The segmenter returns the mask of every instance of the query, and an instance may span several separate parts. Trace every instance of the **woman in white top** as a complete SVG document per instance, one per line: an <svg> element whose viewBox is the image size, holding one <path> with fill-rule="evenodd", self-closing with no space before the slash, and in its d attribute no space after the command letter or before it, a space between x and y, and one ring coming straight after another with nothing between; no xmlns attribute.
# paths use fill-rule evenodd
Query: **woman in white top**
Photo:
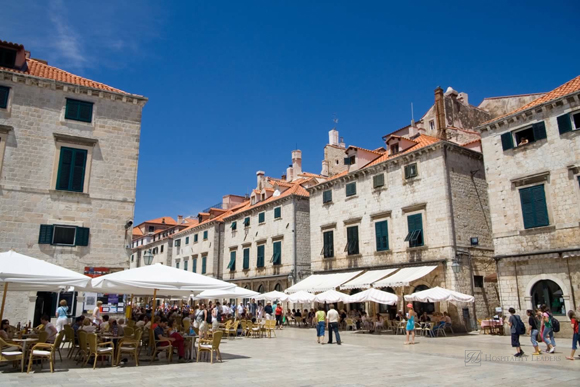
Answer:
<svg viewBox="0 0 580 387"><path fill-rule="evenodd" d="M92 313L93 321L94 324L99 325L102 323L102 320L100 308L102 305L102 301L98 301L97 304Z"/></svg>
<svg viewBox="0 0 580 387"><path fill-rule="evenodd" d="M57 319L56 324L57 333L64 329L64 325L68 324L68 308L66 300L62 300L61 299L59 308L57 308L56 315Z"/></svg>

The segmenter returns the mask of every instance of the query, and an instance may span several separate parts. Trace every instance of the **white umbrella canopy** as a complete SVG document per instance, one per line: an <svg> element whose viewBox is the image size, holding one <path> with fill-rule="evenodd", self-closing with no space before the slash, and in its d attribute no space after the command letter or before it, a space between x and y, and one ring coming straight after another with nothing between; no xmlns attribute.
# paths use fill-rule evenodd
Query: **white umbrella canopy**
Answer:
<svg viewBox="0 0 580 387"><path fill-rule="evenodd" d="M340 302L347 303L350 296L344 293L339 292L333 289L331 289L319 294L315 296L314 301L322 303L324 302L329 303L335 303Z"/></svg>
<svg viewBox="0 0 580 387"><path fill-rule="evenodd" d="M200 293L196 298L199 299L205 299L228 298L254 298L260 294L260 293L247 289L236 286L234 289L222 290L207 290Z"/></svg>
<svg viewBox="0 0 580 387"><path fill-rule="evenodd" d="M311 293L309 293L305 291L299 291L295 293L294 293L289 296L287 300L288 302L297 303L308 303L314 301L315 295Z"/></svg>
<svg viewBox="0 0 580 387"><path fill-rule="evenodd" d="M394 294L377 289L373 288L368 289L368 290L349 296L348 303L370 302L370 301L382 304L391 305L395 305L398 301L398 297Z"/></svg>
<svg viewBox="0 0 580 387"><path fill-rule="evenodd" d="M102 293L148 294L155 290L157 295L176 296L184 296L199 293L206 290L212 290L216 289L225 290L235 289L235 285L209 277L164 265L158 263L154 265L145 266L109 274L92 279L91 284L93 289Z"/></svg>
<svg viewBox="0 0 580 387"><path fill-rule="evenodd" d="M272 291L270 292L261 294L261 295L255 297L256 300L265 300L270 301L279 300L284 302L288 299L288 295L284 293L277 291Z"/></svg>
<svg viewBox="0 0 580 387"><path fill-rule="evenodd" d="M405 300L409 301L430 302L452 301L461 302L474 302L474 297L470 295L465 294L454 291L439 287L432 288L404 296Z"/></svg>

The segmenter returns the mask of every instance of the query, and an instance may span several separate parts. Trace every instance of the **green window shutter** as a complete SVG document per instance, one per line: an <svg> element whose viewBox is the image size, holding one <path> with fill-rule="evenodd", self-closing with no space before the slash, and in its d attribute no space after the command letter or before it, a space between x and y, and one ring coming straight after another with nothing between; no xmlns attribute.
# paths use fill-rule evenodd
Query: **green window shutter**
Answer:
<svg viewBox="0 0 580 387"><path fill-rule="evenodd" d="M276 265L280 265L281 263L281 242L279 241L273 243L273 264Z"/></svg>
<svg viewBox="0 0 580 387"><path fill-rule="evenodd" d="M176 262L176 267L178 270L180 266L180 262Z"/></svg>
<svg viewBox="0 0 580 387"><path fill-rule="evenodd" d="M520 189L520 196L524 226L525 229L533 228L536 227L535 221L533 196L532 189L533 187L526 188Z"/></svg>
<svg viewBox="0 0 580 387"><path fill-rule="evenodd" d="M328 231L323 233L324 250L324 257L327 258L334 257L334 248L333 235L333 231Z"/></svg>
<svg viewBox="0 0 580 387"><path fill-rule="evenodd" d="M195 234L194 237L194 243L197 242L198 242L198 234Z"/></svg>
<svg viewBox="0 0 580 387"><path fill-rule="evenodd" d="M230 271L235 271L235 267L236 253L235 251L231 251L230 254L230 261L227 267Z"/></svg>
<svg viewBox="0 0 580 387"><path fill-rule="evenodd" d="M188 269L188 261L186 261L188 260L184 261L184 270L187 271Z"/></svg>
<svg viewBox="0 0 580 387"><path fill-rule="evenodd" d="M73 163L72 178L71 186L70 190L76 192L83 192L84 184L85 171L86 163L87 151L85 150L76 149L74 153Z"/></svg>
<svg viewBox="0 0 580 387"><path fill-rule="evenodd" d="M246 227L250 225L250 217L246 217L244 220L244 226L246 226Z"/></svg>
<svg viewBox="0 0 580 387"><path fill-rule="evenodd" d="M536 141L548 138L547 137L545 123L546 122L543 121L533 124L532 128L533 128L534 137L535 141Z"/></svg>
<svg viewBox="0 0 580 387"><path fill-rule="evenodd" d="M388 242L388 228L387 221L375 222L376 243L376 247L377 251L384 251L389 249Z"/></svg>
<svg viewBox="0 0 580 387"><path fill-rule="evenodd" d="M193 258L192 263L192 269L193 273L196 273L197 271L197 258Z"/></svg>
<svg viewBox="0 0 580 387"><path fill-rule="evenodd" d="M264 267L264 261L265 249L265 245L259 245L257 249L257 267L260 267L258 268Z"/></svg>
<svg viewBox="0 0 580 387"><path fill-rule="evenodd" d="M344 165L349 165L351 164L350 159L351 158L347 157L345 158L344 159Z"/></svg>
<svg viewBox="0 0 580 387"><path fill-rule="evenodd" d="M356 182L351 182L353 183L348 183L346 186L346 196L352 196L356 195Z"/></svg>
<svg viewBox="0 0 580 387"><path fill-rule="evenodd" d="M57 183L56 190L68 190L71 174L71 168L74 150L70 148L62 147L61 148L57 178Z"/></svg>
<svg viewBox="0 0 580 387"><path fill-rule="evenodd" d="M408 225L408 230L409 234L405 240L410 242L410 247L418 247L424 245L423 228L422 221L422 214L414 214L416 215L411 215L407 217Z"/></svg>
<svg viewBox="0 0 580 387"><path fill-rule="evenodd" d="M206 274L207 258L208 257L204 256L202 258L202 263L201 274Z"/></svg>
<svg viewBox="0 0 580 387"><path fill-rule="evenodd" d="M0 86L0 108L5 109L7 108L8 102L9 91L10 89L8 87Z"/></svg>
<svg viewBox="0 0 580 387"><path fill-rule="evenodd" d="M373 187L376 188L384 186L384 174L381 173L381 174L373 176Z"/></svg>
<svg viewBox="0 0 580 387"><path fill-rule="evenodd" d="M323 203L327 203L332 202L332 191L330 190L326 190L328 191L323 191Z"/></svg>
<svg viewBox="0 0 580 387"><path fill-rule="evenodd" d="M549 224L549 220L545 195L544 185L540 185L536 186L520 189L520 195L524 225L526 229L530 228L548 226Z"/></svg>
<svg viewBox="0 0 580 387"><path fill-rule="evenodd" d="M189 237L186 237L185 239L185 243L186 245L189 244Z"/></svg>
<svg viewBox="0 0 580 387"><path fill-rule="evenodd" d="M559 133L562 134L572 131L572 125L569 113L557 117L557 121L559 130Z"/></svg>
<svg viewBox="0 0 580 387"><path fill-rule="evenodd" d="M349 255L354 255L359 254L359 245L358 230L358 226L348 227L347 230L348 254Z"/></svg>
<svg viewBox="0 0 580 387"><path fill-rule="evenodd" d="M81 227L77 227L76 230L76 236L75 245L80 246L88 246L89 244L89 240L90 230L89 228Z"/></svg>
<svg viewBox="0 0 580 387"><path fill-rule="evenodd" d="M250 251L250 250L251 249L247 248L243 250L243 269L245 270L249 269Z"/></svg>
<svg viewBox="0 0 580 387"><path fill-rule="evenodd" d="M281 207L278 207L274 208L274 218L276 219L281 218Z"/></svg>
<svg viewBox="0 0 580 387"><path fill-rule="evenodd" d="M208 232L207 230L203 232L203 239L206 240L208 239Z"/></svg>
<svg viewBox="0 0 580 387"><path fill-rule="evenodd" d="M66 102L65 114L65 118L67 119L86 122L92 122L93 103L71 99L67 99Z"/></svg>
<svg viewBox="0 0 580 387"><path fill-rule="evenodd" d="M84 184L85 169L86 165L87 151L82 149L77 149L65 147L61 147L56 188L58 190L64 190L78 192L83 192Z"/></svg>
<svg viewBox="0 0 580 387"><path fill-rule="evenodd" d="M504 151L511 149L514 147L513 141L513 137L511 132L508 132L501 135L501 139L502 147Z"/></svg>
<svg viewBox="0 0 580 387"><path fill-rule="evenodd" d="M404 167L405 179L409 179L410 177L410 171L409 166L406 166Z"/></svg>
<svg viewBox="0 0 580 387"><path fill-rule="evenodd" d="M39 239L38 242L40 244L52 244L53 236L53 225L40 225Z"/></svg>
<svg viewBox="0 0 580 387"><path fill-rule="evenodd" d="M259 214L259 220L258 218L259 223L264 223L265 221L265 214L266 213L262 212L260 213Z"/></svg>
<svg viewBox="0 0 580 387"><path fill-rule="evenodd" d="M231 224L231 228L232 230L236 230L237 228L237 222L235 221L234 220Z"/></svg>

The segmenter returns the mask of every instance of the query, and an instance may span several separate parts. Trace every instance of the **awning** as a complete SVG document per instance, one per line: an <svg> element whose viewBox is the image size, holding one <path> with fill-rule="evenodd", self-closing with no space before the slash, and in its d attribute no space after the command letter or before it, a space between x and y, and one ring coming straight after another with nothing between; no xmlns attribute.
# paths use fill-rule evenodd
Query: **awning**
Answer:
<svg viewBox="0 0 580 387"><path fill-rule="evenodd" d="M427 275L437 268L437 266L421 266L417 267L413 267L403 268L391 276L379 281L374 283L373 287L377 288L386 287L392 287L409 286L411 282L419 279Z"/></svg>
<svg viewBox="0 0 580 387"><path fill-rule="evenodd" d="M395 268L391 268L393 269L375 270L368 271L361 275L355 278L341 286L340 285L340 289L358 289L369 288L373 283L382 279L393 273L399 269Z"/></svg>
<svg viewBox="0 0 580 387"><path fill-rule="evenodd" d="M302 290L310 292L321 292L337 288L338 287L362 273L362 269L357 271L341 273L327 274L311 275L304 280L294 285L286 290L287 293L294 293Z"/></svg>
<svg viewBox="0 0 580 387"><path fill-rule="evenodd" d="M439 287L435 287L426 290L417 292L409 295L405 295L404 297L406 301L431 302L451 301L462 302L474 302L475 300L474 296L469 295L443 288Z"/></svg>
<svg viewBox="0 0 580 387"><path fill-rule="evenodd" d="M230 261L227 267L227 269L231 270L235 270L235 263L236 259L234 255L233 257L231 257Z"/></svg>

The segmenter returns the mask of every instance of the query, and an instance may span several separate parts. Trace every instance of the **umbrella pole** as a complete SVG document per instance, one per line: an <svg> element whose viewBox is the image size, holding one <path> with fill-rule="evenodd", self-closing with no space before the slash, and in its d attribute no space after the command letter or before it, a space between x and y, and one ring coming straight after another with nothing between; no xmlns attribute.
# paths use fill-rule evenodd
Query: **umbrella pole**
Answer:
<svg viewBox="0 0 580 387"><path fill-rule="evenodd" d="M152 318L154 318L156 307L156 297L157 289L154 289L152 305Z"/></svg>
<svg viewBox="0 0 580 387"><path fill-rule="evenodd" d="M3 294L1 307L0 312L0 320L2 320L3 316L3 315L5 304L6 297L8 285L7 281L6 283L5 281Z"/></svg>

